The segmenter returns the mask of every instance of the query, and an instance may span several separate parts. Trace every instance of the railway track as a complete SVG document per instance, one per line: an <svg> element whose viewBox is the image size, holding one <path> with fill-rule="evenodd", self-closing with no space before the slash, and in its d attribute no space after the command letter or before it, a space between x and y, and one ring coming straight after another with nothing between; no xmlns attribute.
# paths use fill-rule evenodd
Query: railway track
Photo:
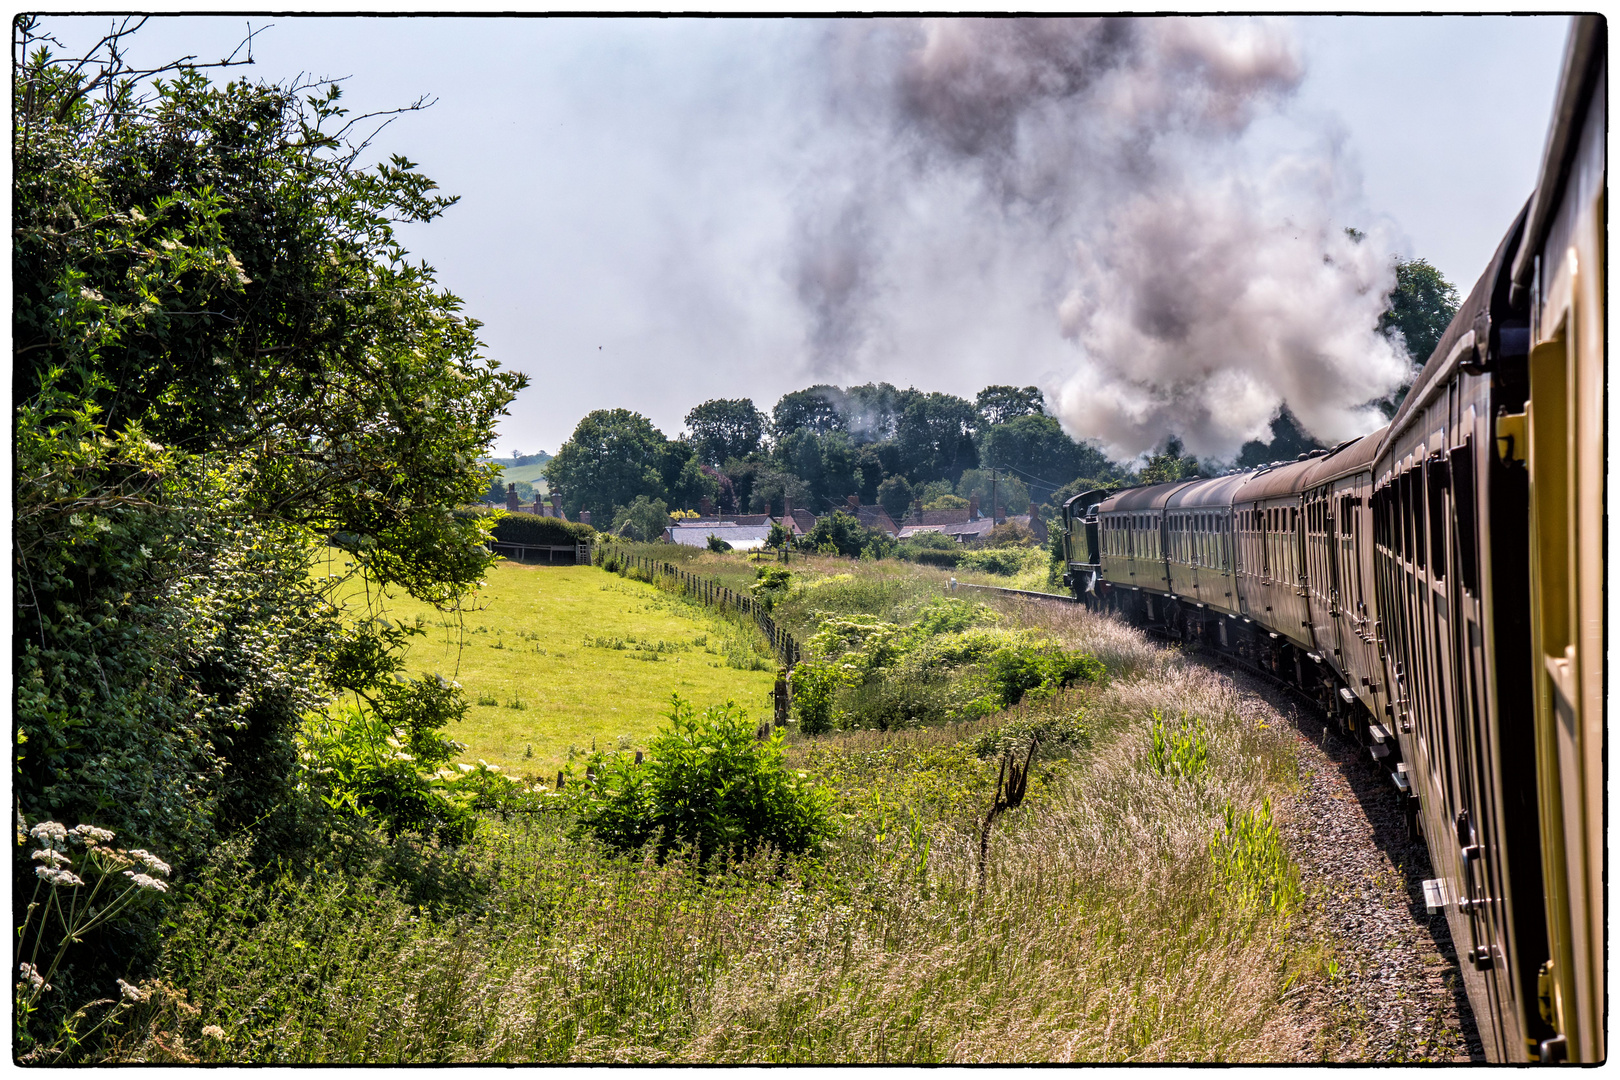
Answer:
<svg viewBox="0 0 1620 1080"><path fill-rule="evenodd" d="M1143 632L1232 679L1263 722L1266 712L1295 730L1299 760L1299 787L1281 824L1310 895L1309 921L1334 944L1336 974L1313 996L1288 999L1304 1022L1319 1024L1312 1049L1326 1060L1394 1062L1402 1061L1485 1062L1484 1048L1464 990L1458 957L1444 916L1427 911L1421 883L1434 875L1424 843L1408 834L1406 814L1385 772L1360 744L1343 737L1311 696L1267 670L1230 655L1184 642L1161 627L1149 626ZM958 582L953 586L1024 601L1076 604L1072 597Z"/></svg>

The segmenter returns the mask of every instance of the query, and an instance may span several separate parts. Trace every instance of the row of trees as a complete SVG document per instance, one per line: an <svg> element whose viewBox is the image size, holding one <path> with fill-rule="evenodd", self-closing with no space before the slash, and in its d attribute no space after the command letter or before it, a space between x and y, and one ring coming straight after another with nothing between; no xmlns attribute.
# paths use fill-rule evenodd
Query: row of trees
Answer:
<svg viewBox="0 0 1620 1080"><path fill-rule="evenodd" d="M748 398L716 399L699 404L685 416L686 434L670 440L644 417L625 410L601 410L587 415L548 468L548 482L560 493L569 515L588 508L597 522L614 522L635 499L691 509L707 497L722 513L780 512L785 499L818 514L844 504L849 494L883 506L898 522L919 499L926 506L963 505L975 494L988 506L993 478L996 500L1019 514L1032 505L1046 515L1076 490L1137 480L1148 483L1199 475L1203 468L1170 433L1162 450L1136 471L1109 460L1093 443L1071 439L1047 411L1040 388L988 385L972 400L879 382L843 388L822 383L783 395L767 415ZM1397 285L1378 329L1403 344L1419 365L1429 357L1459 304L1456 291L1432 265L1420 259L1397 263ZM1239 467L1251 467L1323 447L1284 406L1271 425L1270 440L1245 443L1236 459ZM1404 386L1384 405L1392 414L1406 391Z"/></svg>
<svg viewBox="0 0 1620 1080"><path fill-rule="evenodd" d="M781 511L785 499L820 514L856 495L865 503L883 505L898 521L919 498L926 503L978 495L988 506L993 466L1000 500L1022 513L1033 500L1039 504L1078 475L1117 480L1127 475L1091 444L1073 441L1047 412L1038 387L989 386L974 400L879 383L846 388L821 384L785 395L768 416L748 398L710 400L688 413L686 436L670 440L644 417L625 410L600 410L585 417L548 467L547 478L571 514L585 508L599 521L613 521L614 511L641 497L689 507L706 498L725 513Z"/></svg>

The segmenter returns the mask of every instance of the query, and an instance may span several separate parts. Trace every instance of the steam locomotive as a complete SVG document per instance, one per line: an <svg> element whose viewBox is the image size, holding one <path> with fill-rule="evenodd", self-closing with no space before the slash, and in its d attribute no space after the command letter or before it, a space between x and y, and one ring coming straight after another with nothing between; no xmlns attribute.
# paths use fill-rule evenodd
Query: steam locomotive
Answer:
<svg viewBox="0 0 1620 1080"><path fill-rule="evenodd" d="M1424 883L1425 902L1447 917L1478 1026L1491 1060L1600 1062L1605 1059L1604 575L1606 26L1602 16L1573 21L1537 186L1386 428L1291 462L1215 478L1077 495L1063 507L1068 584L1079 600L1273 672L1303 690L1384 768L1428 846L1437 877Z"/></svg>

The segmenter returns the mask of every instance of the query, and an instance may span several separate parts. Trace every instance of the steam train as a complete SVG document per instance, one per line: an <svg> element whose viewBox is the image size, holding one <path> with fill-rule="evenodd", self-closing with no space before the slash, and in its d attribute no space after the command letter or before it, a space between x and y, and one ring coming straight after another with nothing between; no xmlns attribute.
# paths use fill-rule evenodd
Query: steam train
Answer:
<svg viewBox="0 0 1620 1080"><path fill-rule="evenodd" d="M1306 692L1383 767L1426 842L1438 877L1423 884L1429 910L1445 912L1486 1053L1493 1061L1598 1062L1605 1059L1604 625L1606 24L1593 15L1573 21L1537 186L1387 427L1289 463L1212 478L1075 496L1063 507L1069 585L1079 600L1270 671Z"/></svg>

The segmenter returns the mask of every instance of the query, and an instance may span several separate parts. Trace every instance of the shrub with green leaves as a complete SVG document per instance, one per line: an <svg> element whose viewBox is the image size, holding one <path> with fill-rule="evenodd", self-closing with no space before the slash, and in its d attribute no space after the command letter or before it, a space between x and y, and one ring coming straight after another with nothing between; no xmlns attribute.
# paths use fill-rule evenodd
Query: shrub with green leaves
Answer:
<svg viewBox="0 0 1620 1080"><path fill-rule="evenodd" d="M1033 567L1046 565L1047 555L1039 549L1020 546L964 550L959 557L956 565L962 569L1003 576L1011 576L1022 573Z"/></svg>
<svg viewBox="0 0 1620 1080"><path fill-rule="evenodd" d="M743 854L765 843L790 855L815 851L831 831L826 794L786 766L780 729L761 740L746 714L731 701L699 712L675 694L668 725L651 741L646 759L640 765L623 756L597 757L597 776L580 788L576 804L580 828L615 848L632 851L654 843L660 856L687 845L703 860Z"/></svg>

